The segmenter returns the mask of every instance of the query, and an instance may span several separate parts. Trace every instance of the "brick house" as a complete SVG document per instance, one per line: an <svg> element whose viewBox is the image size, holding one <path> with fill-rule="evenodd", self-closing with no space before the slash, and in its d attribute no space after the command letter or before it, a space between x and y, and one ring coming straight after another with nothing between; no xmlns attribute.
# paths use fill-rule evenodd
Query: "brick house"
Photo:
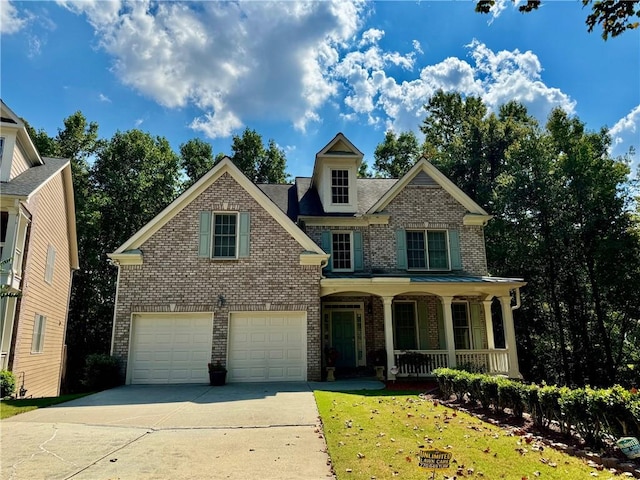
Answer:
<svg viewBox="0 0 640 480"><path fill-rule="evenodd" d="M47 158L40 155L31 140L24 123L5 103L1 101L0 130L0 220L0 247L2 264L1 283L11 295L0 299L0 368L12 371L17 376L18 396L55 396L59 394L65 355L65 339L69 298L73 271L78 268L78 255L73 188L70 163L68 159Z"/></svg>
<svg viewBox="0 0 640 480"><path fill-rule="evenodd" d="M519 307L520 279L487 277L483 227L491 217L424 158L401 179L359 179L357 173L363 154L341 133L317 153L312 177L295 179L294 185L254 185L227 157L109 256L119 269L111 353L124 361L127 383L173 383L206 382L209 361L227 365L229 382L320 380L328 364L335 365L338 375L372 371L374 366L384 366L388 378L416 373L427 376L436 367L472 363L489 372L519 377L512 309ZM408 352L421 352L421 364L406 362Z"/></svg>

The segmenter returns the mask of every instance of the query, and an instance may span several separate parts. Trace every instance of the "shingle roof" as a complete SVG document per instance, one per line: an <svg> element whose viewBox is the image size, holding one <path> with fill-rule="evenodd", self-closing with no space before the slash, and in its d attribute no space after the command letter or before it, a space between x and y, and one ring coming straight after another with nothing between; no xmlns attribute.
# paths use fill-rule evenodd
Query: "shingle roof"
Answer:
<svg viewBox="0 0 640 480"><path fill-rule="evenodd" d="M349 216L354 216L354 214L334 213L328 214L324 210L317 191L315 187L311 187L311 177L297 177L295 183L299 205L299 214L310 216L336 216L340 217ZM356 182L358 201L358 205L356 215L361 215L366 213L397 181L397 179L381 179L359 178Z"/></svg>
<svg viewBox="0 0 640 480"><path fill-rule="evenodd" d="M295 191L295 186L290 184L257 184L258 188L264 192L277 206L293 220L295 221L298 215L297 202Z"/></svg>
<svg viewBox="0 0 640 480"><path fill-rule="evenodd" d="M40 165L32 167L27 170L8 182L4 182L0 183L0 193L4 196L22 196L27 197L45 183L58 171L62 169L65 165L69 163L69 159L51 158L43 157L44 165Z"/></svg>
<svg viewBox="0 0 640 480"><path fill-rule="evenodd" d="M499 283L519 281L524 281L520 278L512 278L464 275L450 274L427 274L421 275L401 273L377 273L361 272L341 273L325 272L326 278L346 278L350 279L357 278L408 278L410 282L415 283Z"/></svg>

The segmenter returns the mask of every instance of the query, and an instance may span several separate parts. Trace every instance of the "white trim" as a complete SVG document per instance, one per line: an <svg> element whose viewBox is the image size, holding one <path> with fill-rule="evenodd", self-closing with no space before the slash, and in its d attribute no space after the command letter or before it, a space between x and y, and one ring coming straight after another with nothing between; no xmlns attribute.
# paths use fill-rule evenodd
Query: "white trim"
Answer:
<svg viewBox="0 0 640 480"><path fill-rule="evenodd" d="M306 216L302 215L298 217L298 220L309 226L326 226L349 227L359 226L380 225L386 225L389 223L390 215L386 214L376 214L372 215L365 215L349 217L334 217L328 216L324 217L320 216Z"/></svg>
<svg viewBox="0 0 640 480"><path fill-rule="evenodd" d="M46 316L38 313L35 313L33 329L32 336L32 340L30 354L40 354L44 352L45 337L46 327Z"/></svg>
<svg viewBox="0 0 640 480"><path fill-rule="evenodd" d="M356 301L357 302L341 301L332 301L322 305L321 317L323 320L325 314L329 314L328 321L328 346L333 348L333 338L332 334L333 326L333 320L332 313L335 311L348 311L353 312L354 334L356 341L354 349L355 362L356 366L367 366L366 349L366 324L364 308L364 302ZM360 338L358 338L357 315L361 315L362 327ZM340 305L348 305L356 308L340 308ZM358 358L358 352L360 348L363 354L361 359Z"/></svg>
<svg viewBox="0 0 640 480"><path fill-rule="evenodd" d="M119 254L125 251L138 248L168 222L172 218L186 207L206 189L218 180L224 173L228 173L251 196L301 245L304 250L320 254L324 254L323 250L309 237L261 190L254 184L234 165L230 158L225 157L205 175L158 214L149 222L112 253Z"/></svg>
<svg viewBox="0 0 640 480"><path fill-rule="evenodd" d="M142 252L137 253L121 253L119 254L115 253L111 253L107 254L107 257L114 261L118 265L143 265L143 257Z"/></svg>
<svg viewBox="0 0 640 480"><path fill-rule="evenodd" d="M442 173L423 156L408 172L391 187L389 191L372 206L367 213L371 214L376 213L384 209L419 172L423 171L433 178L438 184L471 213L489 216L487 212L483 209Z"/></svg>
<svg viewBox="0 0 640 480"><path fill-rule="evenodd" d="M489 220L495 217L491 215L484 215L480 214L470 213L463 216L463 225L468 226L486 226Z"/></svg>

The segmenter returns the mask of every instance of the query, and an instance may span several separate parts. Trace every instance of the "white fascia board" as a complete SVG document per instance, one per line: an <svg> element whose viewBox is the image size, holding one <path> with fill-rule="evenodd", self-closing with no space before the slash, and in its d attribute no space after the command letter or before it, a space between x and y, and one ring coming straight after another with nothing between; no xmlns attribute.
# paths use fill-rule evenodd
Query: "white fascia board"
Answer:
<svg viewBox="0 0 640 480"><path fill-rule="evenodd" d="M385 225L389 223L390 215L386 214L377 214L373 215L366 215L350 217L315 216L300 216L297 218L308 226L338 226L343 227L356 226Z"/></svg>
<svg viewBox="0 0 640 480"><path fill-rule="evenodd" d="M484 226L494 217L491 215L485 215L472 213L470 214L466 214L463 218L463 225L468 226L473 226L475 225Z"/></svg>
<svg viewBox="0 0 640 480"><path fill-rule="evenodd" d="M300 265L322 265L322 266L326 265L330 256L329 254L305 253L301 253L299 259L300 257Z"/></svg>
<svg viewBox="0 0 640 480"><path fill-rule="evenodd" d="M106 255L118 265L143 265L143 258L142 251L138 253L111 253Z"/></svg>

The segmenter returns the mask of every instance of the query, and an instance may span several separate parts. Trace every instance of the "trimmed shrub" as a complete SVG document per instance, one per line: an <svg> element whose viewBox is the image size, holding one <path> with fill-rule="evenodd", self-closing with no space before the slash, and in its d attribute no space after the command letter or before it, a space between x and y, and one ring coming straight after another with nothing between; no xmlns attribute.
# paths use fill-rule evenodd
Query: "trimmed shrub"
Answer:
<svg viewBox="0 0 640 480"><path fill-rule="evenodd" d="M122 384L122 380L120 372L120 361L116 358L106 354L91 354L86 357L85 362L84 375L82 383L88 390L93 391L105 390Z"/></svg>
<svg viewBox="0 0 640 480"><path fill-rule="evenodd" d="M4 398L10 396L14 393L15 389L16 381L15 375L11 372L7 370L0 370L0 398Z"/></svg>

